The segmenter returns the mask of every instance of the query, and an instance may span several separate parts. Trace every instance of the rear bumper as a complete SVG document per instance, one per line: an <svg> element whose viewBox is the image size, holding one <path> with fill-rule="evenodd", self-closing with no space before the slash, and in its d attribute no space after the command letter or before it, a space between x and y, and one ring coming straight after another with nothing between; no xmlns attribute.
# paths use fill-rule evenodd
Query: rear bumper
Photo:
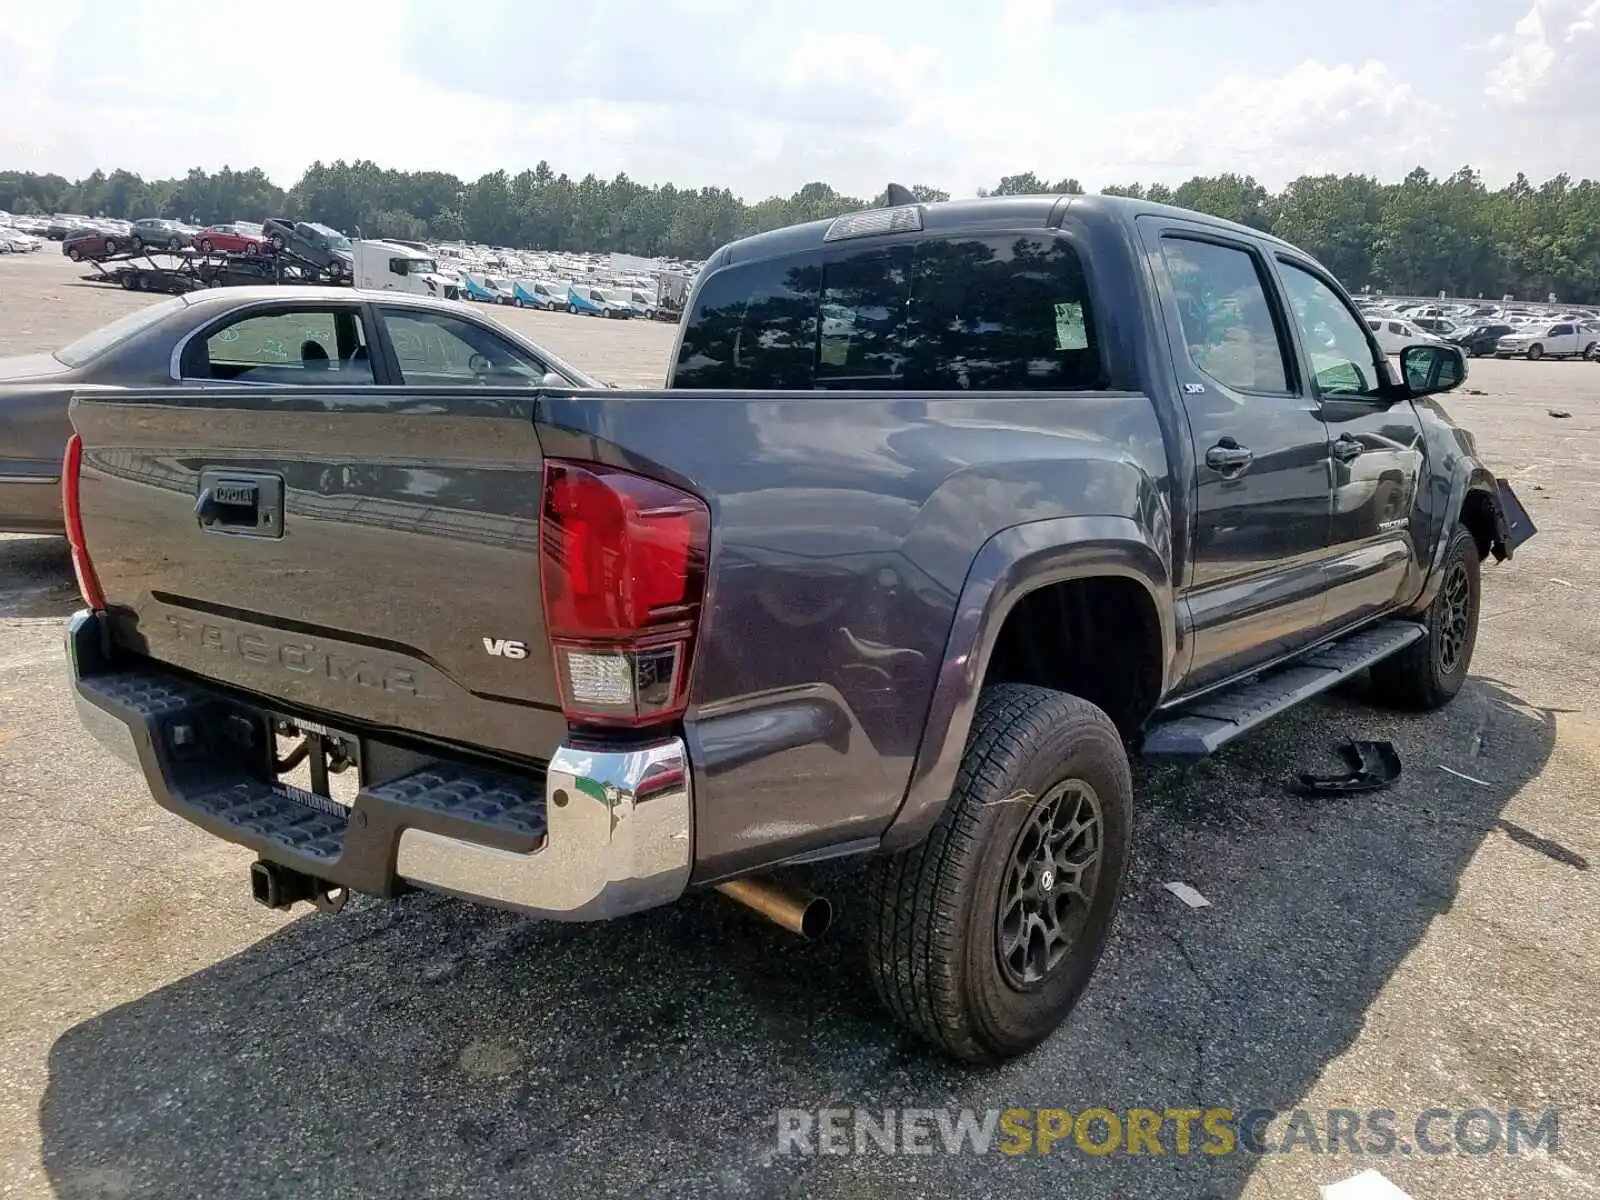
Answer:
<svg viewBox="0 0 1600 1200"><path fill-rule="evenodd" d="M692 789L686 749L678 737L613 753L561 746L543 774L385 748L360 735L363 783L352 807L272 780L273 719L298 719L144 663L120 670L108 654L101 616L84 610L68 621L67 650L77 710L84 727L113 752L142 772L158 804L221 838L254 849L261 857L338 886L383 897L415 886L550 919L594 921L676 900L687 884L692 862ZM380 779L368 777L371 762L403 763Z"/></svg>

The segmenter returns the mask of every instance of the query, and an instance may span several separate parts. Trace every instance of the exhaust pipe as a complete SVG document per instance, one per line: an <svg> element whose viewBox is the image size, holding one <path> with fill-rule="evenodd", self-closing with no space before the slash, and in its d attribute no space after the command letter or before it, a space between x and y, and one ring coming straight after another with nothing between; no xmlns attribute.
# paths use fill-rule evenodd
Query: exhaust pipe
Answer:
<svg viewBox="0 0 1600 1200"><path fill-rule="evenodd" d="M763 916L778 925L809 940L821 937L831 925L833 917L832 905L826 898L807 892L791 891L765 878L752 877L728 881L715 886L717 891Z"/></svg>

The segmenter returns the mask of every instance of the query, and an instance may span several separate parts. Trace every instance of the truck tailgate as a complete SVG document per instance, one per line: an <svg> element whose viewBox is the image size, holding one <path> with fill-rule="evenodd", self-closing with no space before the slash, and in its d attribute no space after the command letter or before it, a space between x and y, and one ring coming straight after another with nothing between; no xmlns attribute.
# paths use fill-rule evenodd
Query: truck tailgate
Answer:
<svg viewBox="0 0 1600 1200"><path fill-rule="evenodd" d="M83 445L80 491L84 535L119 644L185 670L305 709L535 759L551 754L566 730L544 632L537 575L542 458L534 426L535 393L528 389L467 388L426 397L367 387L287 390L232 386L77 393L70 414Z"/></svg>

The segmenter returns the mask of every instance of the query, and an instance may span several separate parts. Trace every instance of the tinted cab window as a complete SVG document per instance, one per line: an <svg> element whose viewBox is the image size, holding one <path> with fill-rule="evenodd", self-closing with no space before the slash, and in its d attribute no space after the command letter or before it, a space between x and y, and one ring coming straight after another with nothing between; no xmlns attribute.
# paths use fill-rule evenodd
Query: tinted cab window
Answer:
<svg viewBox="0 0 1600 1200"><path fill-rule="evenodd" d="M890 246L839 246L780 259L736 265L712 273L700 287L682 337L671 384L677 388L891 388L921 391L1000 390L1084 390L1103 386L1103 375L1083 270L1070 242L1042 233L930 237Z"/></svg>

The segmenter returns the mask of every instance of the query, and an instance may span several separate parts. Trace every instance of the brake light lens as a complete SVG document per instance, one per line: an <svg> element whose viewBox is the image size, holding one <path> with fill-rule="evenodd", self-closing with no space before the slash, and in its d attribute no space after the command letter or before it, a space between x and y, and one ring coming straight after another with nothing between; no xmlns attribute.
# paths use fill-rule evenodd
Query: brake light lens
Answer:
<svg viewBox="0 0 1600 1200"><path fill-rule="evenodd" d="M704 594L709 543L709 509L698 497L656 480L602 464L546 460L540 529L541 587L546 626L566 716L574 723L635 727L658 723L681 715L687 703L689 676Z"/></svg>
<svg viewBox="0 0 1600 1200"><path fill-rule="evenodd" d="M80 594L87 605L94 610L104 610L106 606L102 590L86 547L81 516L80 493L80 473L83 449L80 435L74 433L69 437L63 462L62 479L63 510L73 567Z"/></svg>

